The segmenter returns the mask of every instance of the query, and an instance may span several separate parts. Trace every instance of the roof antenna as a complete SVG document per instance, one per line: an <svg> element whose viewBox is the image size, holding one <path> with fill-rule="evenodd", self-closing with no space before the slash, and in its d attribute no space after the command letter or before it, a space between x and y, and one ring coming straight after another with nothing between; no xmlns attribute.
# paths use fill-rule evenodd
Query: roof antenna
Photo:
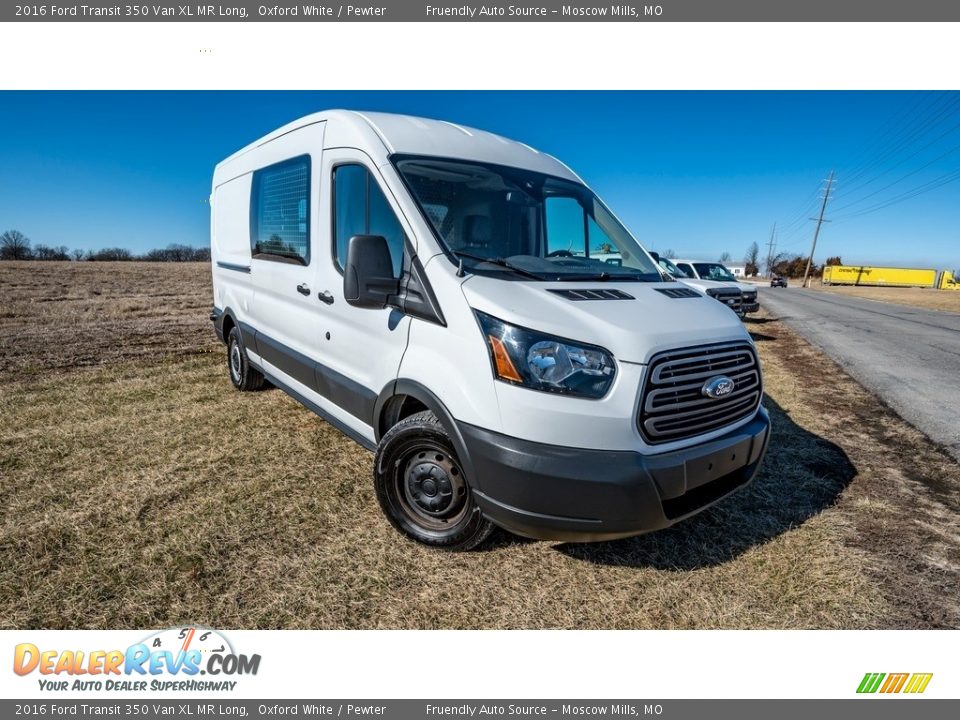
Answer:
<svg viewBox="0 0 960 720"><path fill-rule="evenodd" d="M458 269L456 275L459 279L465 276L464 265L464 261L463 257L459 257L459 262Z"/></svg>

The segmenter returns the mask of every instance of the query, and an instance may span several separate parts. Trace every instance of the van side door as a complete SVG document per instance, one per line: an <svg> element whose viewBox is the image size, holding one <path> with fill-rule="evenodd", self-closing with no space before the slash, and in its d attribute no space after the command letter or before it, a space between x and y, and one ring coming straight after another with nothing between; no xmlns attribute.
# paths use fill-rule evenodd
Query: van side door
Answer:
<svg viewBox="0 0 960 720"><path fill-rule="evenodd" d="M246 348L257 355L267 375L314 402L318 400L318 386L314 369L316 352L321 339L318 314L322 305L317 298L317 268L325 259L318 251L316 199L322 151L323 124L318 124L294 132L265 146L261 154L262 159L252 173L250 203L251 280L255 289L249 312L249 321L254 331L253 347Z"/></svg>
<svg viewBox="0 0 960 720"><path fill-rule="evenodd" d="M350 238L356 235L383 235L390 248L395 277L401 276L406 245L412 237L411 229L399 209L398 204L369 157L357 149L339 148L324 150L323 174L319 201L331 220L319 231L326 243L318 269L318 289L327 297L321 313L322 354L321 361L325 367L328 397L350 416L340 418L349 424L359 421L373 428L375 400L386 385L396 379L407 344L411 319L394 308L374 309L353 307L344 300L343 273Z"/></svg>

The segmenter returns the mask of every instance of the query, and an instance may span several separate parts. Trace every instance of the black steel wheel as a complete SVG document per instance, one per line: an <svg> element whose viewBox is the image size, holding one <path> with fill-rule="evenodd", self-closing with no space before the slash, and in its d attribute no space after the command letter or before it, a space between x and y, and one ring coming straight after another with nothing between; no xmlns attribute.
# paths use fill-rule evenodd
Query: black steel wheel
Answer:
<svg viewBox="0 0 960 720"><path fill-rule="evenodd" d="M230 330L227 340L227 357L228 369L231 381L235 388L241 391L251 391L258 390L263 387L265 378L257 369L250 366L240 338L239 329L235 327Z"/></svg>
<svg viewBox="0 0 960 720"><path fill-rule="evenodd" d="M399 422L384 435L377 449L374 472L375 489L381 508L394 527L412 539L427 545L452 550L470 550L488 538L493 525L483 516L473 500L468 483L449 437L433 412L425 411L410 416Z"/></svg>

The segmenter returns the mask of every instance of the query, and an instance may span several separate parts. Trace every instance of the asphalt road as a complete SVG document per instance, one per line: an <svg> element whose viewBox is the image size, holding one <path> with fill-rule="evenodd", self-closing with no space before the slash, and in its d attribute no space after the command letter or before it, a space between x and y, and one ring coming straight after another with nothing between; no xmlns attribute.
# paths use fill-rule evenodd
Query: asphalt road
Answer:
<svg viewBox="0 0 960 720"><path fill-rule="evenodd" d="M774 289L762 287L758 296L762 305L839 363L852 377L882 398L906 420L960 459L960 314L937 311L860 299L794 288Z"/></svg>

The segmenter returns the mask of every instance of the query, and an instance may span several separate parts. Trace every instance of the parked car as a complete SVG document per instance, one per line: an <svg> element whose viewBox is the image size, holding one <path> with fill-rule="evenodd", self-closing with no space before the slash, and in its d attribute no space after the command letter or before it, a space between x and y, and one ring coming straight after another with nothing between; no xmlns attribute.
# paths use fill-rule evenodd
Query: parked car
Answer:
<svg viewBox="0 0 960 720"><path fill-rule="evenodd" d="M788 287L788 279L783 276L773 276L770 281L770 287L781 287L785 288Z"/></svg>
<svg viewBox="0 0 960 720"><path fill-rule="evenodd" d="M757 312L759 308L757 288L753 284L739 281L723 264L716 262L708 262L683 259L674 259L675 265L691 278L716 281L740 288L743 294L742 315Z"/></svg>
<svg viewBox="0 0 960 720"><path fill-rule="evenodd" d="M485 540L495 524L524 536L571 541L606 540L665 528L720 500L753 479L768 444L770 422L762 400L761 370L753 342L736 316L699 292L663 276L653 259L579 177L560 161L517 142L446 122L389 114L328 111L299 119L259 139L218 164L213 172L211 223L214 328L226 345L226 371L237 390L254 391L269 381L374 453L374 487L382 511L397 530L422 543L449 549L467 549ZM326 476L303 492L335 492Z"/></svg>
<svg viewBox="0 0 960 720"><path fill-rule="evenodd" d="M720 302L735 312L739 317L743 318L743 293L738 287L733 287L726 283L690 278L669 259L661 257L658 253L651 251L650 254L663 270L672 278L683 284L697 289Z"/></svg>

